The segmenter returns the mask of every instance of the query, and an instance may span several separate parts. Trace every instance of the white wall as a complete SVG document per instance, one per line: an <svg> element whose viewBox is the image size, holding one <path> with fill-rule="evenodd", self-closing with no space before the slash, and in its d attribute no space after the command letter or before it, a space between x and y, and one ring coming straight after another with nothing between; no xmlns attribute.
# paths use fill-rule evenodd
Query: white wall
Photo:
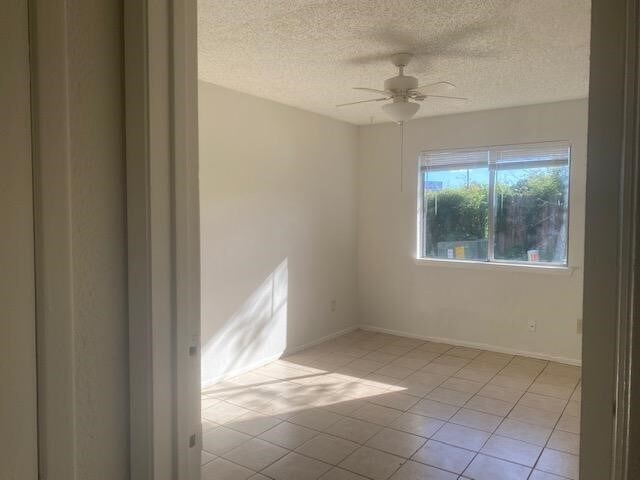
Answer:
<svg viewBox="0 0 640 480"><path fill-rule="evenodd" d="M279 354L286 348L292 349L353 326L356 320L356 178L358 131L355 126L205 83L199 82L200 181L202 296L202 384L263 362ZM331 311L331 299L336 299L336 311Z"/></svg>
<svg viewBox="0 0 640 480"><path fill-rule="evenodd" d="M358 227L358 267L359 317L362 324L420 336L441 338L462 344L477 344L505 351L514 351L574 361L580 360L581 335L577 335L577 319L581 317L584 238L584 218L586 163L587 100L576 100L556 103L427 118L411 121L405 126L405 189L401 194L399 186L399 126L388 124L360 127L360 140ZM568 140L572 146L569 265L575 269L572 275L557 275L493 269L417 265L414 261L416 248L417 156L421 150L524 143L550 140ZM537 321L537 331L533 333L527 331L528 320Z"/></svg>

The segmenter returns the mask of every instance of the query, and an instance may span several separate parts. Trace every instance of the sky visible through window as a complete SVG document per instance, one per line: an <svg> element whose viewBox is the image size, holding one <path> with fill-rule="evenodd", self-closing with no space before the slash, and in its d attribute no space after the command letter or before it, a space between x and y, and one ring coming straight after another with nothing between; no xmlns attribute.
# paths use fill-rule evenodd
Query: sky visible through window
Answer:
<svg viewBox="0 0 640 480"><path fill-rule="evenodd" d="M473 184L484 185L488 183L488 168L465 169L460 170L432 171L424 172L425 189L429 191L435 191L445 189L463 188ZM514 185L519 181L527 178L530 174L526 169L515 169L514 170L501 172L501 183Z"/></svg>

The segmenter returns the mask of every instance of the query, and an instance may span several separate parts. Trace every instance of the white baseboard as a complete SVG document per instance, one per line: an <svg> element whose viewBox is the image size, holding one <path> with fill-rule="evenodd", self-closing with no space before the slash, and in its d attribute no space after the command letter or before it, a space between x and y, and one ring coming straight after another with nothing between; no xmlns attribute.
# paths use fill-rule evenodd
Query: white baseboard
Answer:
<svg viewBox="0 0 640 480"><path fill-rule="evenodd" d="M265 357L241 367L229 371L217 377L208 380L201 383L201 388L203 390L229 378L244 374L250 371L261 367L280 358L284 353L283 351L270 356Z"/></svg>
<svg viewBox="0 0 640 480"><path fill-rule="evenodd" d="M288 355L293 354L306 349L346 334L356 330L361 327L359 325L355 325L345 329L332 333L323 337L299 346L294 347L290 347L285 350L284 354Z"/></svg>
<svg viewBox="0 0 640 480"><path fill-rule="evenodd" d="M455 339L420 335L408 332L383 328L371 325L361 324L357 327L363 330L389 334L422 340L467 347L477 348L498 353L503 353L508 354L525 356L533 358L557 362L559 363L577 366L581 366L581 361L575 359L541 353L507 348L476 342L463 341Z"/></svg>
<svg viewBox="0 0 640 480"><path fill-rule="evenodd" d="M359 328L359 326L355 325L342 330L337 331L325 336L302 345L291 347L287 347L285 350L270 356L259 359L246 365L229 371L219 376L201 383L201 389L205 389L229 378L244 374L250 371L261 367L280 358L284 355L289 355L306 349L351 332Z"/></svg>

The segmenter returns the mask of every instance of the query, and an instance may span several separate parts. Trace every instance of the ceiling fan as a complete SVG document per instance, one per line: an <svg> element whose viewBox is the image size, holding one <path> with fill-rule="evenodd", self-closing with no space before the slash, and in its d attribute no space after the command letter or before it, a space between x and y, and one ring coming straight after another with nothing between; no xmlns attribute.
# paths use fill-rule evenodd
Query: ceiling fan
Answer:
<svg viewBox="0 0 640 480"><path fill-rule="evenodd" d="M452 83L444 81L423 85L419 85L417 77L405 75L404 71L414 54L402 52L391 55L391 61L399 70L398 75L385 80L383 90L361 87L354 87L354 89L383 95L378 98L340 104L336 107L341 107L358 104L391 100L391 102L383 105L382 109L394 122L401 123L411 119L418 111L420 107L419 103L430 97L454 100L467 100L467 98L429 93L436 91L441 92L451 91L456 88Z"/></svg>

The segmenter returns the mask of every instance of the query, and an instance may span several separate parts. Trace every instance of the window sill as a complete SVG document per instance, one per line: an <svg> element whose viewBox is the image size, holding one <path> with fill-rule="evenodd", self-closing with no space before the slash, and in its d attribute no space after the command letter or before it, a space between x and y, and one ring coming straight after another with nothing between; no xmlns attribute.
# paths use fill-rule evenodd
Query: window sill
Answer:
<svg viewBox="0 0 640 480"><path fill-rule="evenodd" d="M456 260L425 258L414 258L415 265L424 266L469 269L489 271L522 272L538 274L545 274L571 276L578 267L549 265L536 265L515 263L499 262L492 262L465 260Z"/></svg>

